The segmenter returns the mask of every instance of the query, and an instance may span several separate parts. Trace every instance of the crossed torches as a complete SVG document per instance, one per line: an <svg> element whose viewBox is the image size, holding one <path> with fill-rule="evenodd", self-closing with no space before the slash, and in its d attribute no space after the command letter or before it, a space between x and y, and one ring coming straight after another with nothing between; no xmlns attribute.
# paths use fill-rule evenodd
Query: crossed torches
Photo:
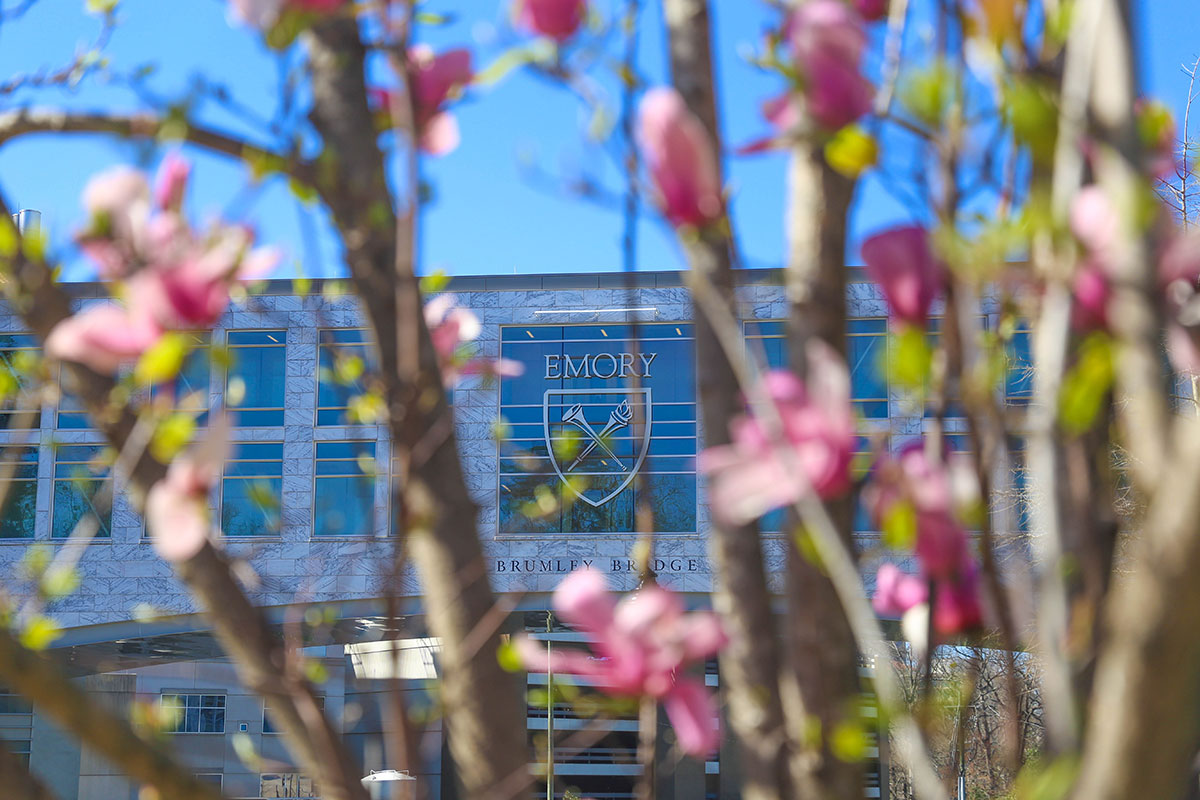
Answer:
<svg viewBox="0 0 1200 800"><path fill-rule="evenodd" d="M618 407L611 412L607 423L603 429L597 434L584 417L581 403L574 405L563 415L562 422L578 426L590 440L589 444L584 448L565 471L570 472L584 460L594 448L599 447L613 459L622 471L628 469L602 440L617 429L625 427L631 422L633 415L627 401L623 401Z"/></svg>

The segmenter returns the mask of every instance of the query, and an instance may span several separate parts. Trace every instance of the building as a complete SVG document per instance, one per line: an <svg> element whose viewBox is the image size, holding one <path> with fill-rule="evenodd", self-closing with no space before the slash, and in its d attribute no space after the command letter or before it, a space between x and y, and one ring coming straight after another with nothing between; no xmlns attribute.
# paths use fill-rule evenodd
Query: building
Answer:
<svg viewBox="0 0 1200 800"><path fill-rule="evenodd" d="M713 584L705 537L710 515L694 464L700 441L690 298L679 273L635 273L631 290L619 274L457 277L447 289L482 319L481 353L522 361L525 374L496 383L467 377L451 395L466 478L479 508L478 524L496 591L519 596L510 627L545 631L549 593L569 571L584 565L609 573L613 587L632 590L633 473L643 474L654 499L658 534L653 566L661 583L703 605ZM392 659L382 602L392 549L388 485L389 443L384 427L347 424L346 409L357 388L333 379L338 358L370 355L364 320L353 297L332 295L325 286L298 297L289 282L276 282L230 311L210 335L201 336L175 386L155 387L211 409L237 398L234 453L210 502L234 552L257 574L250 598L280 624L300 618L304 603L332 608L322 640L307 655L324 668L324 709L340 722L366 770L406 766L426 774L443 797L454 797L453 780L442 769L443 740L435 719L425 733L426 762L420 766L387 764L380 746L379 678L390 676ZM307 797L315 790L288 760L260 699L241 690L185 591L149 546L143 524L116 484L111 508L90 498L104 477L88 470L102 440L68 395L56 403L21 402L0 413L2 455L15 469L0 523L0 570L11 576L31 543L62 548L80 519L94 519L97 533L79 554L82 586L50 609L65 630L53 647L89 686L119 705L140 701L179 709L173 736L190 767L233 797ZM887 308L878 290L852 270L848 294L853 397L863 434L897 442L919 435L929 422L887 383ZM72 743L15 696L0 695L0 734L62 798L133 798L136 790L96 757ZM556 776L588 797L627 798L636 773L636 719L611 721L609 733L587 751L556 756ZM777 272L742 272L738 300L748 346L780 362L785 301ZM424 681L436 676L436 646L422 626L416 577L409 571L401 578L405 604L401 668L418 708ZM683 762L676 771L674 797L736 798L736 761L725 746L719 758L704 764ZM574 465L552 457L546 441L582 435L584 447L603 430L616 431L611 447ZM0 355L11 365L35 346L17 315L0 308ZM1030 388L1020 333L1005 392L1012 402L1025 402ZM527 720L532 742L542 748L548 713L534 705ZM767 536L767 560L777 576L782 570L783 540ZM104 286L78 285L79 303L104 302ZM584 722L558 709L553 727L561 733ZM856 531L867 548L878 538L860 514ZM887 795L877 772L866 796ZM551 641L570 642L575 634L552 627ZM588 485L570 489L567 478L583 474ZM232 358L228 368L210 353L224 349ZM365 477L360 464L373 461L379 474ZM998 512L1004 524L1019 525L1016 514ZM238 755L249 750L263 756L257 764ZM630 340L632 321L639 322L637 347ZM500 416L506 421L499 444L495 437ZM714 665L705 679L720 686Z"/></svg>

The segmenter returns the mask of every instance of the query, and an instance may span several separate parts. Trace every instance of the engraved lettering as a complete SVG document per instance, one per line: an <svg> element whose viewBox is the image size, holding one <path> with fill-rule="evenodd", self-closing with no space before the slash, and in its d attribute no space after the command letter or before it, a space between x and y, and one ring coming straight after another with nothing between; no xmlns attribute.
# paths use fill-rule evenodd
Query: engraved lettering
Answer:
<svg viewBox="0 0 1200 800"><path fill-rule="evenodd" d="M620 364L619 377L623 378L637 374L634 368L634 357L632 353L620 353Z"/></svg>
<svg viewBox="0 0 1200 800"><path fill-rule="evenodd" d="M650 370L652 362L656 359L657 353L641 353L639 356L643 366L643 369L641 377L646 378L651 378Z"/></svg>
<svg viewBox="0 0 1200 800"><path fill-rule="evenodd" d="M615 377L618 372L618 363L617 359L614 355L607 353L601 353L594 356L592 360L592 370L596 378L608 379ZM611 369L606 372L601 371L600 359L607 358L611 365Z"/></svg>
<svg viewBox="0 0 1200 800"><path fill-rule="evenodd" d="M588 378L592 377L590 370L590 364L587 356L580 356L578 362L574 361L570 355L564 355L565 367L563 378Z"/></svg>
<svg viewBox="0 0 1200 800"><path fill-rule="evenodd" d="M558 379L562 377L561 368L561 354L549 354L545 356L546 365L545 374L545 379L549 380L554 379Z"/></svg>

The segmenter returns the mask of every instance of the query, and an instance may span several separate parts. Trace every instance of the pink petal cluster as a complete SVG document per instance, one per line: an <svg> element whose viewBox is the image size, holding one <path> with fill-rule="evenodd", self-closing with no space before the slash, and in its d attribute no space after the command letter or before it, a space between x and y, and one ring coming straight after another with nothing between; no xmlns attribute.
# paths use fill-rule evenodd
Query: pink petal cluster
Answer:
<svg viewBox="0 0 1200 800"><path fill-rule="evenodd" d="M91 217L90 225L79 237L81 249L97 263L101 276L108 279L125 278L125 307L106 305L85 310L57 325L46 340L46 355L87 365L98 372L113 374L120 364L136 359L153 345L165 330L212 327L228 305L234 281L259 277L273 269L280 255L272 249L251 249L255 237L248 228L218 224L204 234L193 231L181 214L190 166L178 156L170 155L162 162L153 194L144 175L120 166L94 177L85 188L83 202Z"/></svg>
<svg viewBox="0 0 1200 800"><path fill-rule="evenodd" d="M682 97L672 88L654 88L645 93L639 108L638 140L663 213L674 226L704 226L722 217L724 211L718 163L714 145L702 123L687 107Z"/></svg>
<svg viewBox="0 0 1200 800"><path fill-rule="evenodd" d="M207 437L188 454L173 461L165 478L154 485L147 494L145 508L147 523L155 550L165 560L175 563L187 560L199 552L209 538L212 529L208 501L208 496L218 479L229 449L229 423L226 415L216 415Z"/></svg>
<svg viewBox="0 0 1200 800"><path fill-rule="evenodd" d="M409 55L418 141L422 150L434 156L446 155L459 145L460 137L456 118L443 109L453 95L471 82L473 75L470 50L454 49L435 55L429 46L418 45L409 49Z"/></svg>
<svg viewBox="0 0 1200 800"><path fill-rule="evenodd" d="M549 37L561 43L573 36L585 20L587 15L587 0L517 0L516 10L517 18L522 26L535 34Z"/></svg>
<svg viewBox="0 0 1200 800"><path fill-rule="evenodd" d="M947 277L943 266L933 253L927 230L918 226L904 226L883 231L868 238L863 242L861 249L868 276L881 287L893 316L905 323L919 327L925 327L932 302L944 289Z"/></svg>
<svg viewBox="0 0 1200 800"><path fill-rule="evenodd" d="M782 424L779 438L769 435L769 422L760 411L735 419L730 426L732 444L708 448L699 457L698 466L710 479L710 500L715 514L733 523L748 522L771 510L794 503L811 490L824 499L837 496L849 489L850 466L855 444L855 425L850 403L850 383L846 366L839 356L825 344L815 340L807 346L809 373L807 383L786 370L767 373L762 386Z"/></svg>
<svg viewBox="0 0 1200 800"><path fill-rule="evenodd" d="M523 364L507 359L490 359L473 357L462 347L477 338L482 330L478 317L469 310L455 305L455 298L449 294L442 294L425 303L424 314L445 386L449 388L457 384L462 377L475 374L497 377L502 376L519 376L523 370Z"/></svg>
<svg viewBox="0 0 1200 800"><path fill-rule="evenodd" d="M860 64L867 40L862 17L849 5L841 0L814 0L801 4L791 16L786 31L793 59L805 80L805 91L809 113L820 126L828 130L835 130L853 122L870 110L874 91L872 86L860 71Z"/></svg>
<svg viewBox="0 0 1200 800"><path fill-rule="evenodd" d="M885 614L902 614L927 599L927 583L933 582L935 599L933 612L935 628L943 634L959 633L979 626L983 622L978 590L978 568L970 551L967 534L957 514L964 493L975 496L961 487L974 485L968 467L960 461L931 458L923 441L917 441L905 447L895 456L885 455L877 463L871 481L863 491L863 499L878 527L902 503L908 504L915 516L917 532L915 551L921 572L920 578L905 575L894 565L886 564L881 567L877 579L876 610Z"/></svg>
<svg viewBox="0 0 1200 800"><path fill-rule="evenodd" d="M853 5L861 17L868 22L873 22L882 19L887 16L888 10L888 0L854 0Z"/></svg>
<svg viewBox="0 0 1200 800"><path fill-rule="evenodd" d="M689 664L700 662L717 653L727 640L716 616L709 612L686 612L679 596L656 585L645 586L617 602L607 589L602 573L585 568L572 573L560 584L554 595L554 610L567 623L590 636L592 653L562 648L547 649L544 644L527 638L518 640L519 651L528 670L579 675L594 680L599 688L617 696L655 698L663 703L683 751L698 758L712 754L720 743L715 702L699 678L681 674Z"/></svg>
<svg viewBox="0 0 1200 800"><path fill-rule="evenodd" d="M229 11L232 19L242 24L264 31L270 29L278 20L283 11L289 8L310 13L325 14L332 13L347 5L350 0L230 0Z"/></svg>

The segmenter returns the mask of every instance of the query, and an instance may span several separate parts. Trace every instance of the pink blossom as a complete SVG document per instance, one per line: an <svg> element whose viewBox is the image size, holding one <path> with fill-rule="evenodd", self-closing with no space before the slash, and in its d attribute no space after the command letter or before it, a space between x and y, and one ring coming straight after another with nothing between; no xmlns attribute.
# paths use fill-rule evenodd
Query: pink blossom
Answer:
<svg viewBox="0 0 1200 800"><path fill-rule="evenodd" d="M517 0L517 8L518 18L522 26L538 35L549 37L561 43L573 36L587 17L587 0Z"/></svg>
<svg viewBox="0 0 1200 800"><path fill-rule="evenodd" d="M229 420L225 414L216 414L206 437L187 454L172 461L165 478L153 485L147 494L145 507L147 523L155 550L165 560L175 563L187 560L197 554L208 540L212 526L208 504L208 496L217 481L229 451Z"/></svg>
<svg viewBox="0 0 1200 800"><path fill-rule="evenodd" d="M786 146L790 134L797 130L802 122L800 110L792 93L788 93L769 99L762 104L761 109L764 118L775 130L776 134L753 140L737 148L736 153L740 155L751 155Z"/></svg>
<svg viewBox="0 0 1200 800"><path fill-rule="evenodd" d="M680 673L691 663L700 662L716 653L727 641L716 616L709 612L685 612L680 597L656 585L646 586L616 602L608 591L602 574L585 568L572 573L560 584L554 595L554 608L562 619L591 637L592 655L565 648L551 648L528 638L519 640L519 650L528 670L576 674L593 679L599 688L617 696L649 697L662 701L684 752L699 757L712 753L719 743L715 704L700 680Z"/></svg>
<svg viewBox="0 0 1200 800"><path fill-rule="evenodd" d="M836 130L853 122L871 110L875 88L861 74L856 66L835 58L824 55L815 55L809 60L808 69L810 83L807 94L809 113L820 126L828 130Z"/></svg>
<svg viewBox="0 0 1200 800"><path fill-rule="evenodd" d="M1176 281L1184 281L1194 289L1200 279L1200 234L1187 233L1175 230L1167 241L1160 258L1158 268L1159 284L1165 287Z"/></svg>
<svg viewBox="0 0 1200 800"><path fill-rule="evenodd" d="M1107 327L1108 322L1107 305L1112 293L1111 283L1106 270L1096 261L1088 259L1078 265L1073 282L1073 293L1076 301L1072 313L1072 324L1076 329L1083 330Z"/></svg>
<svg viewBox="0 0 1200 800"><path fill-rule="evenodd" d="M490 377L515 376L522 374L524 365L508 359L493 359L474 357L463 351L462 346L476 339L481 331L481 325L476 315L467 309L456 306L454 297L449 294L442 294L427 302L424 308L425 318L444 383L448 388L454 385L465 375L481 375Z"/></svg>
<svg viewBox="0 0 1200 800"><path fill-rule="evenodd" d="M789 20L786 33L796 65L804 77L809 112L815 121L826 129L835 130L853 121L870 110L874 87L861 75L859 66L867 39L862 20L853 8L840 0L813 0L799 5Z"/></svg>
<svg viewBox="0 0 1200 800"><path fill-rule="evenodd" d="M921 327L925 325L932 302L943 289L946 279L945 270L932 252L927 231L920 226L908 226L885 230L866 239L861 248L868 276L880 285L893 315L903 322Z"/></svg>
<svg viewBox="0 0 1200 800"><path fill-rule="evenodd" d="M944 635L954 635L977 629L983 624L983 611L980 600L978 569L973 563L969 563L955 575L936 581L934 593L933 622L935 631Z"/></svg>
<svg viewBox="0 0 1200 800"><path fill-rule="evenodd" d="M869 22L877 21L886 17L888 10L888 0L854 0L853 5L863 19Z"/></svg>
<svg viewBox="0 0 1200 800"><path fill-rule="evenodd" d="M151 317L143 312L106 304L81 311L57 324L45 340L45 352L50 358L83 364L98 373L113 375L122 364L134 361L154 345L162 334L162 330Z"/></svg>
<svg viewBox="0 0 1200 800"><path fill-rule="evenodd" d="M763 388L780 419L782 430L778 441L769 435L768 423L758 411L734 420L730 426L732 444L708 448L701 454L697 465L711 479L710 498L715 513L733 523L747 522L771 510L796 502L810 490L827 499L844 493L849 485L849 468L855 444L855 424L849 401L849 378L844 362L827 345L815 340L808 345L809 374L807 383L787 371L774 371L765 376Z"/></svg>
<svg viewBox="0 0 1200 800"><path fill-rule="evenodd" d="M156 178L154 192L154 204L159 210L179 213L181 209L185 190L190 175L191 167L190 162L175 153L170 153L163 160L159 168Z"/></svg>
<svg viewBox="0 0 1200 800"><path fill-rule="evenodd" d="M876 590L873 600L873 606L878 614L889 616L901 616L915 606L928 602L928 588L925 582L917 577L905 573L893 563L884 563L878 568L876 580Z"/></svg>
<svg viewBox="0 0 1200 800"><path fill-rule="evenodd" d="M421 149L433 155L443 155L453 150L459 142L457 122L444 108L453 94L470 83L473 77L470 50L454 49L435 55L429 46L417 45L409 50L418 142Z"/></svg>
<svg viewBox="0 0 1200 800"><path fill-rule="evenodd" d="M664 214L676 227L683 225L702 226L721 218L723 211L718 163L713 142L700 121L686 106L681 96L673 89L657 88L647 91L640 104L638 139Z"/></svg>
<svg viewBox="0 0 1200 800"><path fill-rule="evenodd" d="M1088 253L1104 262L1111 260L1113 251L1119 240L1121 221L1106 192L1098 185L1089 185L1078 192L1072 202L1069 214L1069 224L1072 232L1084 247Z"/></svg>
<svg viewBox="0 0 1200 800"><path fill-rule="evenodd" d="M906 445L896 456L885 455L878 459L870 481L864 490L863 499L876 524L882 527L885 520L900 503L909 503L915 516L917 530L916 553L924 575L942 577L958 571L969 557L967 534L956 514L973 493L968 487L974 485L975 481L961 479L954 473L966 470L967 466L958 461L930 459L923 440Z"/></svg>
<svg viewBox="0 0 1200 800"><path fill-rule="evenodd" d="M1166 332L1166 341L1167 353L1172 366L1179 372L1191 375L1200 375L1200 344L1197 340L1198 334L1176 322L1168 322Z"/></svg>

